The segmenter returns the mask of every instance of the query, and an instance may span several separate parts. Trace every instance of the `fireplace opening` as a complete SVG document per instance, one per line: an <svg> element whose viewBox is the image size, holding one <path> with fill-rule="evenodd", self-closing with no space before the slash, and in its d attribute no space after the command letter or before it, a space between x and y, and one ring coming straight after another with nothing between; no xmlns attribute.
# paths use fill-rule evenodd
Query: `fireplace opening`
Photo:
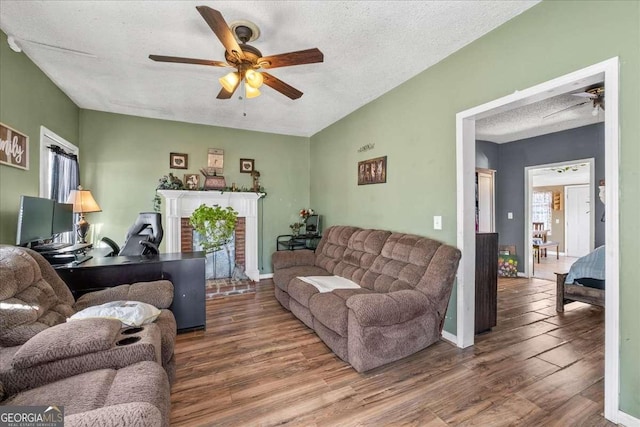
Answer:
<svg viewBox="0 0 640 427"><path fill-rule="evenodd" d="M205 271L206 279L216 279L231 278L236 264L235 255L235 232L230 241L220 249L217 251L206 255ZM192 234L192 251L202 251L201 240L201 235L193 229Z"/></svg>

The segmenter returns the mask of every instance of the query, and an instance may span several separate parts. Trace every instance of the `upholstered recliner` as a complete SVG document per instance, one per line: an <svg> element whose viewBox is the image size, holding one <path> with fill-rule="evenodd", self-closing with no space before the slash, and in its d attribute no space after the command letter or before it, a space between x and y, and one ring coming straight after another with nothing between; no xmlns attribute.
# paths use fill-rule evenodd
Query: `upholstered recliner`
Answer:
<svg viewBox="0 0 640 427"><path fill-rule="evenodd" d="M436 342L440 337L461 252L456 248L425 237L379 230L370 230L344 226L334 226L326 230L315 252L304 250L275 252L272 257L274 270L275 296L280 303L313 330L337 356L351 364L359 373L410 355Z"/></svg>
<svg viewBox="0 0 640 427"><path fill-rule="evenodd" d="M3 383L0 381L0 405L29 406L64 406L64 426L71 427L115 426L122 427L134 426L143 427L169 426L170 400L170 388L165 371L155 362L144 361L118 369L100 369L65 378L57 381L24 390L14 394L3 393Z"/></svg>
<svg viewBox="0 0 640 427"><path fill-rule="evenodd" d="M117 369L145 360L157 362L163 366L171 382L174 376L175 364L173 353L176 334L176 325L174 315L168 310L173 298L173 285L167 281L162 281L124 285L84 295L76 301L66 285L47 261L39 254L29 249L9 246L0 246L0 381L3 385L5 393L11 394L85 372L104 368ZM89 319L66 322L67 318L83 308L116 300L134 300L148 303L162 309L159 317L154 323L146 325L139 331L121 329L121 322L113 319ZM124 345L124 338L132 338L133 343Z"/></svg>

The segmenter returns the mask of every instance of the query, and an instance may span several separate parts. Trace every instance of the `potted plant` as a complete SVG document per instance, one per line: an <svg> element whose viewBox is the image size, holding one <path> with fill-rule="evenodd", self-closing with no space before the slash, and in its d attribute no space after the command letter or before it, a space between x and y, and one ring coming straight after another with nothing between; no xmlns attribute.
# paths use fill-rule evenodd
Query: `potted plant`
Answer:
<svg viewBox="0 0 640 427"><path fill-rule="evenodd" d="M228 244L231 240L235 229L238 213L231 207L222 208L219 205L209 206L202 204L195 210L190 217L190 223L193 227L195 231L199 233L201 237L201 245L205 253L215 253L224 247L228 255L230 255ZM231 262L229 268L231 277L232 267ZM214 262L214 276L215 274L215 260Z"/></svg>

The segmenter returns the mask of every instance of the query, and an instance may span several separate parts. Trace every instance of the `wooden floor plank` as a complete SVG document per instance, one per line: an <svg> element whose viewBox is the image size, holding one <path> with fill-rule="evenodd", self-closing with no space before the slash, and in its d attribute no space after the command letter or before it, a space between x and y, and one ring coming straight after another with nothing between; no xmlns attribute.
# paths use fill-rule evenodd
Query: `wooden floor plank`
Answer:
<svg viewBox="0 0 640 427"><path fill-rule="evenodd" d="M176 342L176 382L172 388L171 424L178 426L243 426L247 425L330 426L382 425L455 426L551 425L560 421L568 425L610 425L602 416L603 388L604 310L577 303L568 305L565 314L555 313L554 283L545 280L516 278L499 280L498 324L492 332L477 336L476 346L460 349L443 340L406 358L364 373L358 373L332 353L313 331L299 321L274 299L272 281L260 282L255 293L216 299L207 301L207 330L178 335Z"/></svg>

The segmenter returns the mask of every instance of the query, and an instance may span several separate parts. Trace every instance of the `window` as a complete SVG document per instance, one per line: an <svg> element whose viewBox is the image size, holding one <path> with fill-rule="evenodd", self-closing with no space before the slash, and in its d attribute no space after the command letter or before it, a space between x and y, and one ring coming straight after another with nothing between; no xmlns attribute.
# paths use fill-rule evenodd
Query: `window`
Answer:
<svg viewBox="0 0 640 427"><path fill-rule="evenodd" d="M40 197L49 198L60 202L65 203L68 198L70 191L77 188L79 184L79 170L77 157L78 153L78 147L70 143L44 127L41 127L40 156L40 188L39 193ZM62 233L53 240L57 241L73 243L73 232Z"/></svg>
<svg viewBox="0 0 640 427"><path fill-rule="evenodd" d="M552 192L548 191L533 191L532 210L532 222L540 222L544 223L544 230L551 230L552 218L552 201L553 197Z"/></svg>

